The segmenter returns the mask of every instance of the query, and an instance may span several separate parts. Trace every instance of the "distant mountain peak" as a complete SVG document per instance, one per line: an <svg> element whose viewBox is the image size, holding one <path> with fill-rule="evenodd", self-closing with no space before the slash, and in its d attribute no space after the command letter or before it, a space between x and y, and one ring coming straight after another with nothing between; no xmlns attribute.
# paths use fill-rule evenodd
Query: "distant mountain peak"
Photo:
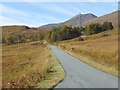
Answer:
<svg viewBox="0 0 120 90"><path fill-rule="evenodd" d="M84 22L97 18L97 16L95 16L95 15L91 13L83 14L80 13L80 14L74 16L68 20L64 22L56 24L52 24L44 25L38 28L41 29L39 28L44 29L50 29L54 27L59 27L63 25L72 26L81 26Z"/></svg>
<svg viewBox="0 0 120 90"><path fill-rule="evenodd" d="M97 17L97 16L91 13L88 13L83 15L90 15L96 17Z"/></svg>
<svg viewBox="0 0 120 90"><path fill-rule="evenodd" d="M63 23L66 25L71 26L69 25L74 26L81 26L81 24L89 20L91 20L97 18L97 16L91 13L86 13L88 14L79 14L73 17L65 22Z"/></svg>

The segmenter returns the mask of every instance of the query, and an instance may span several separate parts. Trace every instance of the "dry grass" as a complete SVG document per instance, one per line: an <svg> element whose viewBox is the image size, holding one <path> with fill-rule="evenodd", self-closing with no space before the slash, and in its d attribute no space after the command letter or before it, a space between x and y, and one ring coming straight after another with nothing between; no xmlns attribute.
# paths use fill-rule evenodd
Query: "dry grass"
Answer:
<svg viewBox="0 0 120 90"><path fill-rule="evenodd" d="M20 50L18 50L18 45L9 45L7 46L3 45L2 58L2 87L13 88L24 88L33 87L37 87L41 88L41 82L45 81L47 77L48 79L52 77L53 77L49 82L45 83L47 88L49 88L53 86L59 82L59 81L63 79L64 75L64 72L62 68L58 62L55 57L50 51L46 45L39 44L41 43L39 42L36 42L32 43L28 43L20 44ZM56 67L58 67L58 70L57 69L55 70ZM51 81L54 81L54 83L51 83ZM38 83L40 84L39 86L37 85ZM49 69L52 68L52 71ZM55 77L52 75L56 75ZM58 71L59 69L61 71ZM57 78L59 79L56 79Z"/></svg>
<svg viewBox="0 0 120 90"><path fill-rule="evenodd" d="M58 43L58 45L69 53L76 57L80 59L84 62L97 68L104 71L112 74L118 76L118 31L116 30L112 30L114 31L110 31L104 32L94 35L89 36L84 38L84 41L78 41L78 39L77 38L72 40L65 41Z"/></svg>
<svg viewBox="0 0 120 90"><path fill-rule="evenodd" d="M2 36L5 37L5 38L11 34L17 34L15 35L19 34L24 35L27 37L28 36L35 35L39 35L41 33L45 34L45 33L49 31L42 29L38 28L37 27L35 31L33 28L29 28L29 29L25 27L27 26L18 26L20 25L14 26L15 25L12 26L4 26L0 27L2 31Z"/></svg>

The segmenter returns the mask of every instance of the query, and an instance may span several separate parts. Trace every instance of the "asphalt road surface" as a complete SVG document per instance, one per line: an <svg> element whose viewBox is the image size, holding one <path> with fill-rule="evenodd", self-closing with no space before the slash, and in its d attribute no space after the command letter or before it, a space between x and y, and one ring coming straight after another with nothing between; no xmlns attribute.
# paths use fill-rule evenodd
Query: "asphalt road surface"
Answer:
<svg viewBox="0 0 120 90"><path fill-rule="evenodd" d="M63 67L66 73L66 76L64 80L55 87L56 88L118 88L118 78L114 76L107 74L88 65L75 58L59 49L55 46L50 45L50 47L53 52L59 60L59 61Z"/></svg>

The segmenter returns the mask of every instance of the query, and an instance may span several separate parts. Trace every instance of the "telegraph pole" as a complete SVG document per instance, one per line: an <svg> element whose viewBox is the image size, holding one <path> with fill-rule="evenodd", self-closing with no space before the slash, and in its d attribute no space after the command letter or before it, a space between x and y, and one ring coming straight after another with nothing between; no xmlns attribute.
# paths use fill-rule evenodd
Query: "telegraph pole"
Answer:
<svg viewBox="0 0 120 90"><path fill-rule="evenodd" d="M20 45L19 47L20 39L20 34L18 34L18 57L20 53Z"/></svg>

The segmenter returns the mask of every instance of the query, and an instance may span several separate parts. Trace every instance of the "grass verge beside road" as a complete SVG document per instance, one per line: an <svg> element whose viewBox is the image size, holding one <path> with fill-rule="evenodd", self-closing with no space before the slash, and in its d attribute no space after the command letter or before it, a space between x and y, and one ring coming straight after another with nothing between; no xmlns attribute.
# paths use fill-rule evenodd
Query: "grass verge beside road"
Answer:
<svg viewBox="0 0 120 90"><path fill-rule="evenodd" d="M73 52L71 52L64 50L65 52L77 58L81 61L93 67L106 73L108 73L115 76L118 76L118 71L104 66L93 61L92 60L90 57L87 57Z"/></svg>
<svg viewBox="0 0 120 90"><path fill-rule="evenodd" d="M53 71L50 71L48 75L47 73L45 80L44 80L37 84L37 89L39 87L46 88L50 87L51 88L56 85L64 79L65 75L64 69L63 69L55 55L52 53L52 50L51 52L51 59L52 65L51 66ZM52 73L51 74L51 72L52 72Z"/></svg>
<svg viewBox="0 0 120 90"><path fill-rule="evenodd" d="M21 43L19 46L20 48L18 49L18 44L12 45L3 45L2 48L3 48L2 53L2 87L5 88L41 88L51 88L59 82L64 79L64 71L62 67L59 63L57 59L54 54L50 51L47 45L43 45L39 42L33 42L29 43Z"/></svg>

